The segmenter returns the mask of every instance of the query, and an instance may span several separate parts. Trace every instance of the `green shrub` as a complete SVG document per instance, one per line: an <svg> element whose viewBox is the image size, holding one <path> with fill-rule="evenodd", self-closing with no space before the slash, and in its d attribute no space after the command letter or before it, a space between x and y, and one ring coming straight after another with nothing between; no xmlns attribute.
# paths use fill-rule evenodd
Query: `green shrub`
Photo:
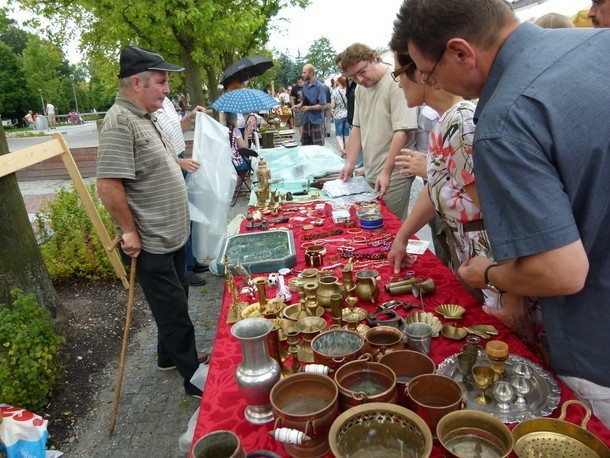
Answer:
<svg viewBox="0 0 610 458"><path fill-rule="evenodd" d="M16 289L10 292L15 300L10 306L0 303L0 374L0 400L7 404L41 413L59 382L62 370L61 347L64 339L56 330L49 312L45 307L40 306L34 294L25 294L20 290Z"/></svg>
<svg viewBox="0 0 610 458"><path fill-rule="evenodd" d="M38 239L42 241L41 250L45 263L51 278L55 282L59 282L77 279L92 280L111 279L116 278L107 254L95 231L92 223L82 204L75 187L72 185L68 188L62 187L53 201L49 202L36 216L35 222ZM95 186L92 182L87 188L94 201L96 208L112 240L116 233L111 217L102 204L96 192Z"/></svg>

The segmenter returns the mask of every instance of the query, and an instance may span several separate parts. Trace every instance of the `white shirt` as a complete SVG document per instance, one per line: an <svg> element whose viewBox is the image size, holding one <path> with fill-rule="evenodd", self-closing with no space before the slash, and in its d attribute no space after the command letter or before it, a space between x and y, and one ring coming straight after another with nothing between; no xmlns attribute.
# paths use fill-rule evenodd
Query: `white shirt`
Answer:
<svg viewBox="0 0 610 458"><path fill-rule="evenodd" d="M185 151L186 146L185 144L184 137L180 121L181 119L174 106L174 105L170 99L166 97L163 103L163 108L156 111L155 113L158 124L173 144L177 156L178 155Z"/></svg>

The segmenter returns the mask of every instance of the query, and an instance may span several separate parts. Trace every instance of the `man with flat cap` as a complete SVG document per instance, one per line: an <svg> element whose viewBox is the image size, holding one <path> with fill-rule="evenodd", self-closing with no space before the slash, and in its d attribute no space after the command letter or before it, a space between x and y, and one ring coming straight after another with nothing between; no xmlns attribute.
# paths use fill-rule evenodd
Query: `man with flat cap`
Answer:
<svg viewBox="0 0 610 458"><path fill-rule="evenodd" d="M158 327L158 366L161 371L177 368L183 378L186 394L200 399L202 392L190 383L190 378L208 355L197 353L194 328L188 312L188 284L184 246L189 235L190 222L186 186L171 142L159 126L155 114L169 93L168 72L183 71L181 67L166 62L159 54L134 46L122 50L120 57L119 90L115 103L108 112L100 131L97 164L97 187L100 198L119 228L122 238L121 249L126 256L138 258L136 274Z"/></svg>

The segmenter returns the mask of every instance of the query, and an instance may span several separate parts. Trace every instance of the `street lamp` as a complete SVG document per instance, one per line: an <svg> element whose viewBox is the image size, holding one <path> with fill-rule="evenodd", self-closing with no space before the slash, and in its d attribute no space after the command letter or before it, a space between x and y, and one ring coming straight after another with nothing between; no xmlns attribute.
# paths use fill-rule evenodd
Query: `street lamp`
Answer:
<svg viewBox="0 0 610 458"><path fill-rule="evenodd" d="M74 75L72 74L71 73L70 78L72 82L72 86L75 104L76 113L78 118L80 119L80 115L78 105L75 88L74 79Z"/></svg>
<svg viewBox="0 0 610 458"><path fill-rule="evenodd" d="M40 94L41 99L42 109L41 115L45 116L45 106L41 88L38 89Z"/></svg>

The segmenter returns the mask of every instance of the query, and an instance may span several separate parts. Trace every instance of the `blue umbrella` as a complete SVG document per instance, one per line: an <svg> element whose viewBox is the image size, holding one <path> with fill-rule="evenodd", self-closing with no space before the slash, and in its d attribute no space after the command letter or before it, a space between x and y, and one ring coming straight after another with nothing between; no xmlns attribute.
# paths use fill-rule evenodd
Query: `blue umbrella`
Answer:
<svg viewBox="0 0 610 458"><path fill-rule="evenodd" d="M280 103L264 92L256 89L237 89L226 93L219 97L212 105L215 110L220 112L237 113L246 113L267 110L279 104Z"/></svg>

